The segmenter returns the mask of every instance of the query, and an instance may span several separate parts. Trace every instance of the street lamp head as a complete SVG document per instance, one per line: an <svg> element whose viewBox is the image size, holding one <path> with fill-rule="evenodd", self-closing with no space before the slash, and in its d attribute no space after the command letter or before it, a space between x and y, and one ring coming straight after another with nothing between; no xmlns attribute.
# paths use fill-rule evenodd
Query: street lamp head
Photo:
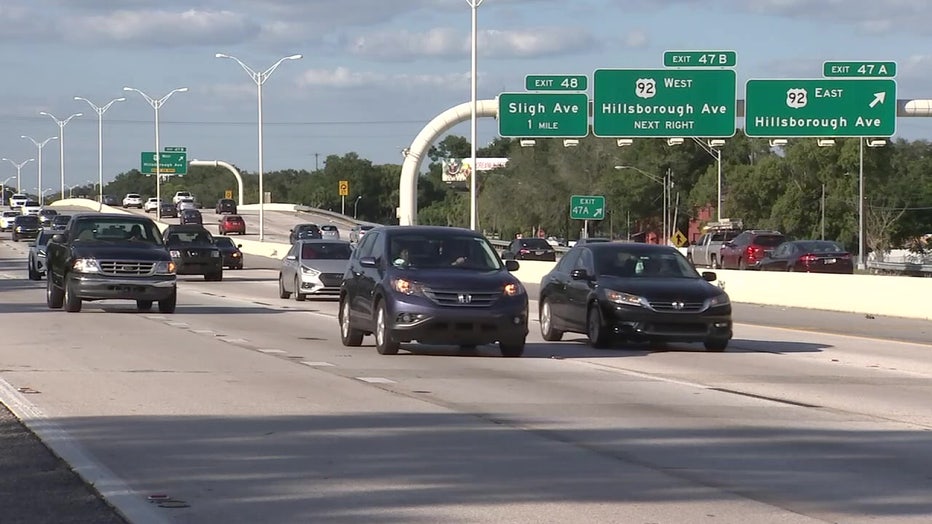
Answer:
<svg viewBox="0 0 932 524"><path fill-rule="evenodd" d="M188 88L187 87L184 87L176 89L177 92L187 92L188 90Z"/></svg>
<svg viewBox="0 0 932 524"><path fill-rule="evenodd" d="M138 91L137 89L125 86L123 87L123 91Z"/></svg>
<svg viewBox="0 0 932 524"><path fill-rule="evenodd" d="M52 115L45 111L41 111L37 114L47 116L52 116Z"/></svg>
<svg viewBox="0 0 932 524"><path fill-rule="evenodd" d="M124 97L120 97L115 99L114 100L114 101L119 102L125 101L127 99Z"/></svg>
<svg viewBox="0 0 932 524"><path fill-rule="evenodd" d="M294 60L303 58L303 55L301 54L295 54L284 58L290 60Z"/></svg>
<svg viewBox="0 0 932 524"><path fill-rule="evenodd" d="M215 56L215 58L232 58L228 55L223 53L216 53Z"/></svg>

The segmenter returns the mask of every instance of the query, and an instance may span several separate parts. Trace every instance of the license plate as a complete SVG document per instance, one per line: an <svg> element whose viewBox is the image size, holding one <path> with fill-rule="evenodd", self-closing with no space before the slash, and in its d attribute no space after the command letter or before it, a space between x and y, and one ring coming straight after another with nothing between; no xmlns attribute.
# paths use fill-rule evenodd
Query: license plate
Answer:
<svg viewBox="0 0 932 524"><path fill-rule="evenodd" d="M539 256L544 254L544 251L542 250L538 250L534 253Z"/></svg>
<svg viewBox="0 0 932 524"><path fill-rule="evenodd" d="M838 261L834 258L827 258L829 259L824 259L824 263L827 264L833 264L837 262Z"/></svg>

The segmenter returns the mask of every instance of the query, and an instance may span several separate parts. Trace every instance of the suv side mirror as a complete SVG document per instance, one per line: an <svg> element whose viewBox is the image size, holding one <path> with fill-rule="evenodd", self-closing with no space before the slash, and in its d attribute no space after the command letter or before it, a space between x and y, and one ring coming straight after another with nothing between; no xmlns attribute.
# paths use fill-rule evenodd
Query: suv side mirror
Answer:
<svg viewBox="0 0 932 524"><path fill-rule="evenodd" d="M373 268L377 266L377 262L375 257L363 257L359 259L360 266L364 267Z"/></svg>
<svg viewBox="0 0 932 524"><path fill-rule="evenodd" d="M516 260L506 260L505 263L505 269L511 272L516 271L519 269L520 265Z"/></svg>
<svg viewBox="0 0 932 524"><path fill-rule="evenodd" d="M716 281L717 279L717 275L715 272L705 271L706 272L702 272L702 277L705 281L712 282Z"/></svg>
<svg viewBox="0 0 932 524"><path fill-rule="evenodd" d="M66 241L67 239L67 233L59 233L61 234L56 234L52 236L50 240L57 243L62 243Z"/></svg>
<svg viewBox="0 0 932 524"><path fill-rule="evenodd" d="M570 272L570 277L575 280L590 280L590 277L588 273L585 269L575 269Z"/></svg>

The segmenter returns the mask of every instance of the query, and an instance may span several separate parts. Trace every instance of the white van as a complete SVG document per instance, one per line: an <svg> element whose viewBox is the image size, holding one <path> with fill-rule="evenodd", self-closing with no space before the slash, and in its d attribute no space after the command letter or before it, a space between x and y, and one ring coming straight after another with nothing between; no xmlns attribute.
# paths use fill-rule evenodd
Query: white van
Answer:
<svg viewBox="0 0 932 524"><path fill-rule="evenodd" d="M9 202L10 208L16 209L24 205L29 199L26 194L17 193L11 196Z"/></svg>

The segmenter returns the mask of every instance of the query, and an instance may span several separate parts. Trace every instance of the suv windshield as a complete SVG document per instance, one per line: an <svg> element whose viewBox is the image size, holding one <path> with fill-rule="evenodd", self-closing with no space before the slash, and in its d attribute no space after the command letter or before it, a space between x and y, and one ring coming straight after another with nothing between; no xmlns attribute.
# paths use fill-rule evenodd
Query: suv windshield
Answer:
<svg viewBox="0 0 932 524"><path fill-rule="evenodd" d="M15 219L16 224L20 225L31 226L36 226L39 224L39 220L37 216L33 215L21 215Z"/></svg>
<svg viewBox="0 0 932 524"><path fill-rule="evenodd" d="M76 225L75 242L112 242L135 241L159 245L163 244L158 228L150 221L146 221L118 218L101 218L97 219L83 219Z"/></svg>
<svg viewBox="0 0 932 524"><path fill-rule="evenodd" d="M213 244L212 236L205 230L198 231L196 230L191 230L189 231L175 231L170 234L167 240L167 245L186 244Z"/></svg>
<svg viewBox="0 0 932 524"><path fill-rule="evenodd" d="M396 267L406 269L455 268L489 271L501 269L503 266L494 249L485 238L464 234L452 234L444 232L413 232L411 233L398 233L391 236L390 261Z"/></svg>
<svg viewBox="0 0 932 524"><path fill-rule="evenodd" d="M544 239L536 238L530 238L526 239L521 239L520 244L521 247L531 249L537 249L552 250L552 246Z"/></svg>

